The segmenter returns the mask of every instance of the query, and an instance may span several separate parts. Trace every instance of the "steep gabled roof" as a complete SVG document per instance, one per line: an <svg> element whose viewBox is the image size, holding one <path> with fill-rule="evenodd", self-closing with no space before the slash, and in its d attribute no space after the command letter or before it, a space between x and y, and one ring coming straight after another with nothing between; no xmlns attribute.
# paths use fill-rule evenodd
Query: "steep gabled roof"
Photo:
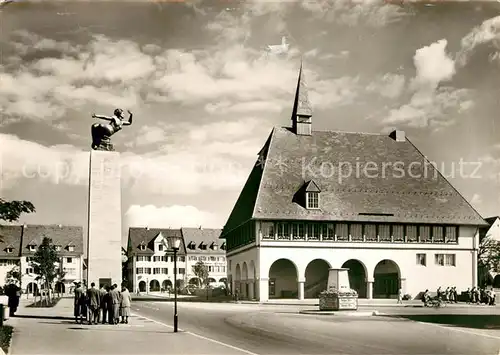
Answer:
<svg viewBox="0 0 500 355"><path fill-rule="evenodd" d="M23 244L21 250L21 255L31 255L34 253L29 251L28 245L34 244L38 246L42 243L44 237L47 237L51 238L54 245L59 245L65 247L68 245L73 245L75 249L71 252L63 248L60 252L62 255L75 256L80 256L84 254L83 247L83 228L78 226L52 225L25 225L23 232Z"/></svg>
<svg viewBox="0 0 500 355"><path fill-rule="evenodd" d="M20 257L20 252L22 237L22 226L4 225L0 225L0 257ZM11 253L7 253L7 248L11 247L13 249Z"/></svg>
<svg viewBox="0 0 500 355"><path fill-rule="evenodd" d="M186 249L187 253L218 254L225 253L222 247L225 243L225 239L218 238L221 236L222 229L190 228L181 228L182 234L187 247ZM193 245L196 249L191 249L189 245ZM205 245L205 249L200 248L203 245Z"/></svg>
<svg viewBox="0 0 500 355"><path fill-rule="evenodd" d="M321 192L321 190L318 186L314 181L315 180L311 180L305 184L305 192Z"/></svg>
<svg viewBox="0 0 500 355"><path fill-rule="evenodd" d="M313 131L311 136L296 135L288 128L275 127L269 142L268 152L258 191L248 188L248 181L224 229L224 235L248 219L321 220L371 222L437 223L481 226L487 224L484 220L455 188L430 164L419 150L407 139L399 143L387 135L377 134L323 131ZM308 210L299 204L293 201L294 195L309 180L314 180L321 188L321 201L319 210ZM356 174L356 164L378 167L378 175L374 177L373 169L366 174ZM404 166L404 173L399 175L396 168ZM421 169L417 170L412 162L420 164ZM248 211L252 206L254 211L249 218ZM342 174L339 174L339 167L343 167ZM353 170L349 175L348 166ZM407 172L413 167L411 174Z"/></svg>
<svg viewBox="0 0 500 355"><path fill-rule="evenodd" d="M491 217L485 218L485 220L490 226L493 225L494 222L498 219L500 219L500 217L498 216L495 216Z"/></svg>
<svg viewBox="0 0 500 355"><path fill-rule="evenodd" d="M142 227L130 227L129 231L127 251L129 256L132 255L152 255L154 252L154 241L158 236L161 233L167 240L172 237L181 239L181 244L180 249L178 253L180 255L185 255L185 247L181 232L179 229L152 228ZM146 250L140 250L139 245L143 242L146 246ZM169 253L168 249L166 252Z"/></svg>

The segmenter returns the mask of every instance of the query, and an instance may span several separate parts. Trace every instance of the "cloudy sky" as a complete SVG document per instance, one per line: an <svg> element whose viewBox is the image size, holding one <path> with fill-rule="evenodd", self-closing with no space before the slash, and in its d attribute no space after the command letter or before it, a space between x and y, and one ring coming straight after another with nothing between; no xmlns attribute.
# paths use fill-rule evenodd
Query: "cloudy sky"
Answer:
<svg viewBox="0 0 500 355"><path fill-rule="evenodd" d="M499 3L441 3L431 7L421 3L397 5L371 0L303 1L258 1L215 0L191 2L55 2L11 4L0 9L0 192L3 198L32 200L38 213L22 218L22 222L86 225L89 148L92 113L109 114L117 107L134 111L134 123L112 138L122 158L122 198L124 235L128 226L189 226L222 227L272 127L289 125L300 56L303 60L314 111L313 124L316 130L384 132L396 127L405 130L410 139L447 175L459 191L485 216L500 214L500 117L500 16ZM281 36L287 36L291 48L286 56L265 55L265 45L281 43ZM468 162L465 175L457 173L460 161Z"/></svg>

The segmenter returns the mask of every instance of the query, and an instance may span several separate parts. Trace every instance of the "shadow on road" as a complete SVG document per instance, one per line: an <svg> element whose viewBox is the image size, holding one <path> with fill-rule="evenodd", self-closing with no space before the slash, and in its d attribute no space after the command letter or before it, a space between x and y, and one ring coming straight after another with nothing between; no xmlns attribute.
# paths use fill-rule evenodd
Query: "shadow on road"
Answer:
<svg viewBox="0 0 500 355"><path fill-rule="evenodd" d="M421 314L417 315L390 315L389 318L401 318L421 322L438 324L479 329L500 329L500 317L497 315L481 315L459 314L445 314L425 315Z"/></svg>

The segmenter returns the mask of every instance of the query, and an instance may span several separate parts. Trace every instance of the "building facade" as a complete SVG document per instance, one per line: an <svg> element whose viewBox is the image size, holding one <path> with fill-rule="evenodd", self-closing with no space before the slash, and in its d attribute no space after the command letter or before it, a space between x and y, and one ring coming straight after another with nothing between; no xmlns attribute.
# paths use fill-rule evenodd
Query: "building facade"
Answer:
<svg viewBox="0 0 500 355"><path fill-rule="evenodd" d="M173 287L174 281L174 258L173 253L170 248L173 239L177 238L181 239L180 249L177 254L177 286L181 288L186 284L186 250L180 230L175 229L143 228L134 228L129 228L128 245L127 249L128 257L127 265L129 286L131 291L136 292L159 292Z"/></svg>
<svg viewBox="0 0 500 355"><path fill-rule="evenodd" d="M52 225L24 225L22 226L0 226L0 232L2 248L0 255L2 259L0 263L0 273L5 273L11 270L15 263L19 267L21 274L21 287L26 295L35 294L45 287L37 280L32 263L32 259L44 237L50 237L55 246L60 258L58 266L64 275L55 281L55 291L65 295L70 292L75 282L83 280L83 228L76 226ZM0 282L5 283L5 275L0 274L1 279Z"/></svg>
<svg viewBox="0 0 500 355"><path fill-rule="evenodd" d="M193 268L200 261L204 263L208 269L208 283L216 283L227 284L227 275L226 248L225 240L219 238L222 231L221 229L207 229L200 227L198 228L182 228L181 231L186 247L187 258L186 273L188 283L194 285L201 285L200 281L194 273Z"/></svg>
<svg viewBox="0 0 500 355"><path fill-rule="evenodd" d="M492 243L500 243L500 216L493 216L495 217L484 218L488 225L480 228L480 242L483 246L479 258L483 258L484 264L488 264L488 259L491 257L489 245ZM491 284L496 288L500 288L500 271L493 266L489 266L487 270L485 269L480 270L480 283L484 283Z"/></svg>
<svg viewBox="0 0 500 355"><path fill-rule="evenodd" d="M273 298L316 298L326 287L329 268L348 268L351 287L357 290L361 298L388 298L397 297L398 290L415 297L427 289L434 290L438 287L456 286L460 291L477 285L477 255L479 239L479 228L486 225L485 221L461 195L422 154L405 135L403 131L396 130L389 134L314 131L311 109L301 67L293 106L291 127L275 127L264 145L220 236L226 239L229 279L234 289L238 289L241 297L263 301Z"/></svg>

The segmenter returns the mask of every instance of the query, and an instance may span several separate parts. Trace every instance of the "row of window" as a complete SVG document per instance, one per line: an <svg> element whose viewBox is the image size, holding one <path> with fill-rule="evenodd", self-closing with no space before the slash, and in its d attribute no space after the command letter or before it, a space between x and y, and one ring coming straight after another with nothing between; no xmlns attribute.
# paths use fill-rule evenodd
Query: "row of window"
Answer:
<svg viewBox="0 0 500 355"><path fill-rule="evenodd" d="M454 254L434 254L434 261L435 265L442 266L456 266L456 255ZM424 253L418 253L420 254L416 254L416 261L417 265L427 266L427 260L426 256L428 256Z"/></svg>
<svg viewBox="0 0 500 355"><path fill-rule="evenodd" d="M63 268L63 272L65 272L65 275L68 276L75 276L76 274L76 268ZM25 269L25 273L29 275L34 273L34 269L33 267L29 267Z"/></svg>
<svg viewBox="0 0 500 355"><path fill-rule="evenodd" d="M221 273L225 273L226 271L226 267L224 266L215 266L209 265L208 267L208 271L210 272Z"/></svg>
<svg viewBox="0 0 500 355"><path fill-rule="evenodd" d="M136 256L136 261L140 262L141 261L152 262L150 261L159 262L166 262L171 261L169 262L174 262L174 256ZM177 259L178 262L184 262L186 261L185 256L178 256Z"/></svg>
<svg viewBox="0 0 500 355"><path fill-rule="evenodd" d="M11 266L19 264L17 260L5 259L0 259L0 266Z"/></svg>
<svg viewBox="0 0 500 355"><path fill-rule="evenodd" d="M226 238L227 250L233 250L242 246L247 245L255 241L256 229L255 223L252 221L246 223L232 231Z"/></svg>
<svg viewBox="0 0 500 355"><path fill-rule="evenodd" d="M29 251L34 252L36 252L37 248L37 247L33 245L29 245L31 246L28 246ZM70 252L74 252L74 246L70 246L72 245L68 246L67 247L66 249ZM14 248L9 247L4 250L8 253L12 253L14 249ZM61 246L55 246L55 250L57 251L61 251Z"/></svg>
<svg viewBox="0 0 500 355"><path fill-rule="evenodd" d="M73 263L73 257L66 257L64 258L60 257L59 259L59 263L60 262L64 261L66 264L70 264ZM29 262L33 262L34 258L35 257L26 257L26 262L31 263Z"/></svg>
<svg viewBox="0 0 500 355"><path fill-rule="evenodd" d="M136 268L136 274L168 274L168 268ZM178 274L185 274L185 268L178 268Z"/></svg>
<svg viewBox="0 0 500 355"><path fill-rule="evenodd" d="M218 256L220 257L214 256L189 256L189 260L192 261L225 261L225 257L223 256Z"/></svg>
<svg viewBox="0 0 500 355"><path fill-rule="evenodd" d="M300 240L333 241L384 242L450 243L458 243L458 226L443 226L388 224L334 223L298 223L276 222L263 222L261 230L263 240Z"/></svg>

